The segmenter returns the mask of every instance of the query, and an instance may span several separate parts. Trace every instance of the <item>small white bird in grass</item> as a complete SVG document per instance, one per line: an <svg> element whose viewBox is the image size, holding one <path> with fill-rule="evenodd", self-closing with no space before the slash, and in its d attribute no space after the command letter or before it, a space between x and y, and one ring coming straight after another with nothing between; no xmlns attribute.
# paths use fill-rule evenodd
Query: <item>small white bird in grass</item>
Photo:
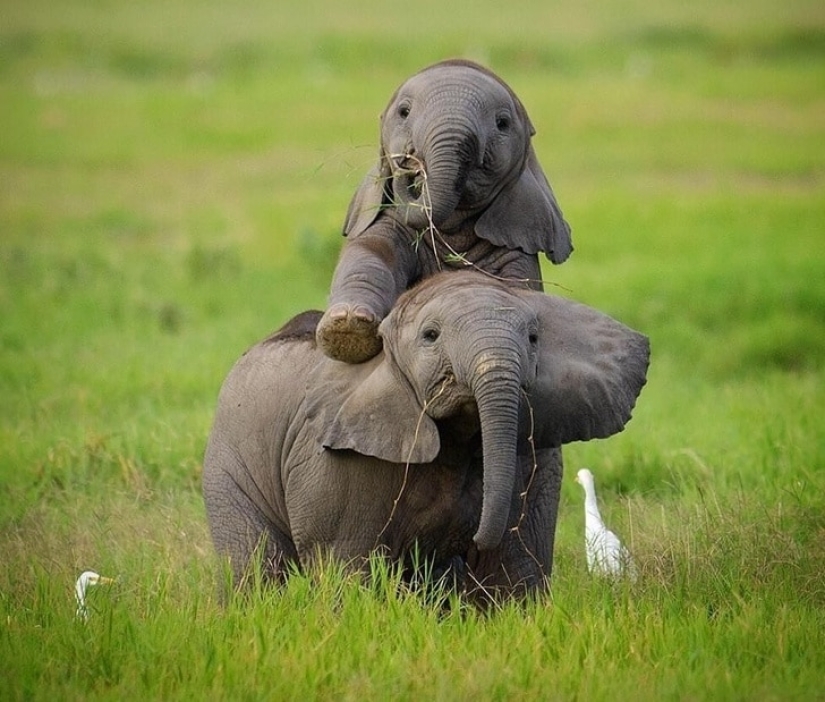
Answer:
<svg viewBox="0 0 825 702"><path fill-rule="evenodd" d="M75 597L77 604L76 617L84 621L88 620L89 613L86 604L86 594L88 586L93 586L101 584L110 584L114 582L114 579L102 576L93 571L84 571L79 577L75 584Z"/></svg>
<svg viewBox="0 0 825 702"><path fill-rule="evenodd" d="M590 573L609 576L627 576L632 580L636 579L637 571L629 552L622 544L617 536L604 525L598 508L593 475L590 470L583 468L577 472L576 481L583 486L585 493L585 541L587 565Z"/></svg>

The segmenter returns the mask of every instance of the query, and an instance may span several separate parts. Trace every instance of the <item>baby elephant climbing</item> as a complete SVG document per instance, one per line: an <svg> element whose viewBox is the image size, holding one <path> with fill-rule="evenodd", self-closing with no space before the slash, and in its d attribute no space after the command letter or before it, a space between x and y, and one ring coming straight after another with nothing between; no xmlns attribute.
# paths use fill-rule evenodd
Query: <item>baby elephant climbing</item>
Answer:
<svg viewBox="0 0 825 702"><path fill-rule="evenodd" d="M413 562L427 561L435 572L459 570L469 593L499 596L521 595L544 587L551 571L554 533L562 470L561 447L563 443L609 436L623 429L645 381L649 355L648 339L598 311L565 299L507 286L474 271L434 275L400 297L379 328L384 350L360 365L331 360L316 347L315 332L321 312L305 312L250 350L236 364L223 385L204 463L204 492L211 531L218 553L229 558L238 583L259 555L267 578L282 579L291 564L306 566L319 554L344 560L357 568L376 551L411 568Z"/></svg>
<svg viewBox="0 0 825 702"><path fill-rule="evenodd" d="M572 251L570 229L531 144L535 130L520 99L502 79L479 64L463 60L446 60L423 69L408 79L395 91L381 117L379 158L352 197L344 226L346 240L333 276L328 309L317 326L317 342L329 357L353 363L362 362L379 352L382 338L375 331L400 294L418 280L437 273L471 266L516 286L542 290L538 252L545 252L553 263L563 263Z"/></svg>

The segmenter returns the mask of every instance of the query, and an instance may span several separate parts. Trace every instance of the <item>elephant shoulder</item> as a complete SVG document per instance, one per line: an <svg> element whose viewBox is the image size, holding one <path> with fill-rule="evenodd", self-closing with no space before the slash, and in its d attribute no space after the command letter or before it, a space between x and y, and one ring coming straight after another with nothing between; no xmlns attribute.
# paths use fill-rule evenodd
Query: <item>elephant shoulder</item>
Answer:
<svg viewBox="0 0 825 702"><path fill-rule="evenodd" d="M287 426L303 400L306 377L309 371L319 360L320 352L316 350L315 329L322 312L304 312L294 317L271 335L247 349L236 361L224 380L219 395L219 407L215 425L238 436L247 434L256 427L273 426Z"/></svg>
<svg viewBox="0 0 825 702"><path fill-rule="evenodd" d="M315 345L315 338L316 328L323 314L321 311L313 310L309 310L301 313L292 318L281 327L261 342L264 345L286 342L304 341L308 341Z"/></svg>

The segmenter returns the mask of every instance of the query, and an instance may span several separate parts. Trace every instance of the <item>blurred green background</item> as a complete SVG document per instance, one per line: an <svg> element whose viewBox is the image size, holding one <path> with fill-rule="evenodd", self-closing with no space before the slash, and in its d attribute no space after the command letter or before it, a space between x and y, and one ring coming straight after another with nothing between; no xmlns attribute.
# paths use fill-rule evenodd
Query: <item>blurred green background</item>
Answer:
<svg viewBox="0 0 825 702"><path fill-rule="evenodd" d="M47 450L101 436L127 442L161 473L183 460L194 473L217 386L232 360L247 345L303 308L323 307L348 199L377 154L378 116L395 87L414 71L446 56L471 56L498 71L521 96L536 127L535 147L574 231L575 253L566 265L544 271L562 292L604 309L653 337L651 386L639 405L645 424L631 428L639 443L672 449L648 434L672 433L677 446L725 443L737 419L724 415L704 424L730 392L758 393L765 382L782 384L798 405L773 408L802 425L813 410L811 388L825 359L825 254L823 170L825 11L815 2L703 3L521 3L503 10L491 4L418 3L414 10L374 3L149 3L36 1L5 6L0 47L1 182L0 205L2 444L0 476L25 493Z"/></svg>
<svg viewBox="0 0 825 702"><path fill-rule="evenodd" d="M823 386L825 338L825 4L807 0L619 2L418 3L170 0L162 2L6 0L0 14L0 548L11 567L0 579L9 621L30 604L27 589L47 576L69 580L89 562L116 571L190 568L194 584L210 554L199 491L202 453L221 379L242 350L300 310L324 306L348 200L377 154L378 116L395 88L411 73L444 57L478 59L502 76L521 97L537 129L533 144L573 230L575 253L562 267L544 266L550 290L594 305L651 336L653 353L649 381L627 430L612 440L568 447L556 572L582 568L580 494L571 477L582 464L592 467L612 518L632 533L641 554L668 549L669 527L654 527L668 511L744 504L753 525L764 511L791 509L786 536L819 565L825 553L825 443ZM757 538L754 553L775 553Z"/></svg>

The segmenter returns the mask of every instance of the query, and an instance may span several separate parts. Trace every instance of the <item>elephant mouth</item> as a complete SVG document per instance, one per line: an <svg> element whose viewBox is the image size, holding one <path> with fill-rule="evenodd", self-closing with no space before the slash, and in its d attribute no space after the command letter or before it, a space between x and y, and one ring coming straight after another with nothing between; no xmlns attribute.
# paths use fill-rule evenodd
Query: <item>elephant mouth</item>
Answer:
<svg viewBox="0 0 825 702"><path fill-rule="evenodd" d="M412 203L421 200L426 190L427 175L422 162L410 153L394 159L394 189L397 196L404 202Z"/></svg>
<svg viewBox="0 0 825 702"><path fill-rule="evenodd" d="M405 193L407 201L418 201L422 197L424 190L425 176L422 171L412 173L403 173L400 178L400 184Z"/></svg>
<svg viewBox="0 0 825 702"><path fill-rule="evenodd" d="M477 425L477 407L475 398L470 387L458 381L452 373L448 373L432 386L427 394L426 405L428 414L435 419L441 419L452 416L465 415L475 418Z"/></svg>

